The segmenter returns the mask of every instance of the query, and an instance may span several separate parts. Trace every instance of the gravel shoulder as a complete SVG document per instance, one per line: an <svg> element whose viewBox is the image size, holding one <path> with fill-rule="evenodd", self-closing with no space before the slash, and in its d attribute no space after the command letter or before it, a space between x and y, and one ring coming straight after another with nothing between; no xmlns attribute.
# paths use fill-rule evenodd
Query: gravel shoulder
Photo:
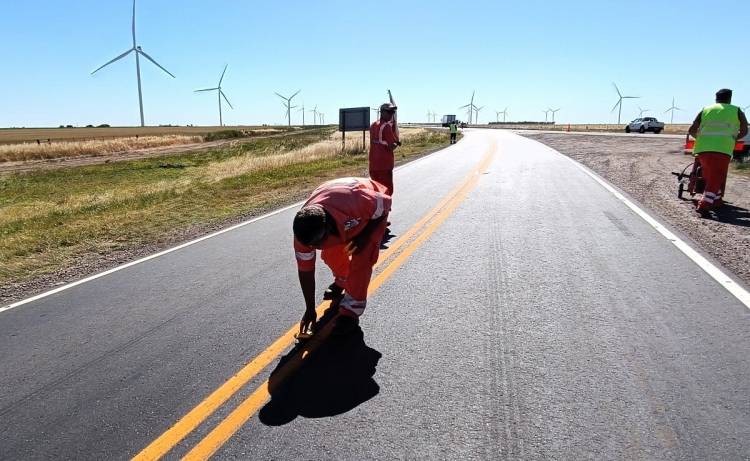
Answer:
<svg viewBox="0 0 750 461"><path fill-rule="evenodd" d="M583 164L629 195L640 204L673 228L692 241L692 245L720 263L746 285L750 286L750 211L750 176L730 170L725 197L726 206L709 219L700 218L693 210L694 204L686 191L683 200L677 199L677 179L670 173L680 171L692 162L692 157L683 154L683 140L653 136L648 137L596 136L581 134L553 134L519 133L542 143Z"/></svg>

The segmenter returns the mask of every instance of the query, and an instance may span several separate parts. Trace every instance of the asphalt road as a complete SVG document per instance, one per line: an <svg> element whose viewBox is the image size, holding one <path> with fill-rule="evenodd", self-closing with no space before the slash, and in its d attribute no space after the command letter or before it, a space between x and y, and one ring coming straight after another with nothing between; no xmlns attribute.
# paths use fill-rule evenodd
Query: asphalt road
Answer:
<svg viewBox="0 0 750 461"><path fill-rule="evenodd" d="M326 339L272 390L270 403L261 390L281 357L265 350L297 322L303 311L291 246L291 208L204 241L0 313L0 459L127 459L166 438L166 459L178 459L218 436L215 459L743 459L750 456L750 310L625 205L565 157L536 142L499 130L467 130L459 143L396 171L391 251L377 270L377 285L361 323L363 335ZM236 379L212 412L194 410L206 398L257 357L270 357L270 365ZM181 436L162 436L177 421L196 426ZM319 291L330 281L326 270L319 266ZM294 362L297 348L286 357Z"/></svg>

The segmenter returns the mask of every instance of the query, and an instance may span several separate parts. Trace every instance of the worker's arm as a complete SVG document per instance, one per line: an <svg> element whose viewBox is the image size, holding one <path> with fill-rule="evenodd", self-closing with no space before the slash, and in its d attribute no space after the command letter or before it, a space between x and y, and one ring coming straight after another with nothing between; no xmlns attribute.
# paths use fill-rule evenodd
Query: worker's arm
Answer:
<svg viewBox="0 0 750 461"><path fill-rule="evenodd" d="M689 134L695 138L697 138L697 136L701 121L701 116L702 112L699 112L694 121L690 127L688 131Z"/></svg>
<svg viewBox="0 0 750 461"><path fill-rule="evenodd" d="M390 148L393 150L402 144L399 141L395 134L392 123L388 123L383 130L383 135L382 137L383 141L387 142Z"/></svg>
<svg viewBox="0 0 750 461"><path fill-rule="evenodd" d="M738 113L740 122L740 127L737 139L741 139L745 137L748 133L748 121L744 112L743 112L740 108Z"/></svg>
<svg viewBox="0 0 750 461"><path fill-rule="evenodd" d="M314 295L315 295L315 271L305 271L299 270L298 273L300 283L305 303L305 312L300 323L300 332L303 332L314 325L317 317L315 309Z"/></svg>

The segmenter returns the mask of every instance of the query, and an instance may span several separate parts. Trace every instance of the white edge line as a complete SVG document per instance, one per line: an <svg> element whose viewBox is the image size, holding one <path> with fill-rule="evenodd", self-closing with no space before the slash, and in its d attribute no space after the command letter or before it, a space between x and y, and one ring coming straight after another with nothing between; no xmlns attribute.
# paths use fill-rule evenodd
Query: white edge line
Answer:
<svg viewBox="0 0 750 461"><path fill-rule="evenodd" d="M658 221L628 199L614 187L601 177L578 162L567 156L558 152L562 156L570 161L605 188L668 240L717 282L738 299L746 308L750 309L750 293L746 290L729 276L694 249L688 244L673 233Z"/></svg>
<svg viewBox="0 0 750 461"><path fill-rule="evenodd" d="M0 312L6 311L60 292L76 286L96 279L141 263L161 256L233 230L280 213L304 203L303 200L295 203L229 227L165 250L102 272L34 296L8 305L4 307L0 307Z"/></svg>
<svg viewBox="0 0 750 461"><path fill-rule="evenodd" d="M21 300L0 308L0 313L49 296L79 285L127 268L189 246L258 221L283 212L287 210L301 205L305 201L299 201L290 205L215 232L148 256L113 268L42 293L26 299ZM427 155L401 165L393 170L399 170L415 163L443 150L439 149Z"/></svg>

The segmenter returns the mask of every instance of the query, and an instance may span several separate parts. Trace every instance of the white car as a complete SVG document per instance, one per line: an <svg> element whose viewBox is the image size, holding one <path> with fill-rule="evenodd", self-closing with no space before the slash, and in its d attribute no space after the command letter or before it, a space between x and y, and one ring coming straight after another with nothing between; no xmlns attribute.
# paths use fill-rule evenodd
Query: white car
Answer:
<svg viewBox="0 0 750 461"><path fill-rule="evenodd" d="M629 123L625 128L625 132L628 133L635 131L635 132L644 133L648 131L651 131L658 135L664 128L664 123L659 121L653 117L644 117L642 118L638 118Z"/></svg>

